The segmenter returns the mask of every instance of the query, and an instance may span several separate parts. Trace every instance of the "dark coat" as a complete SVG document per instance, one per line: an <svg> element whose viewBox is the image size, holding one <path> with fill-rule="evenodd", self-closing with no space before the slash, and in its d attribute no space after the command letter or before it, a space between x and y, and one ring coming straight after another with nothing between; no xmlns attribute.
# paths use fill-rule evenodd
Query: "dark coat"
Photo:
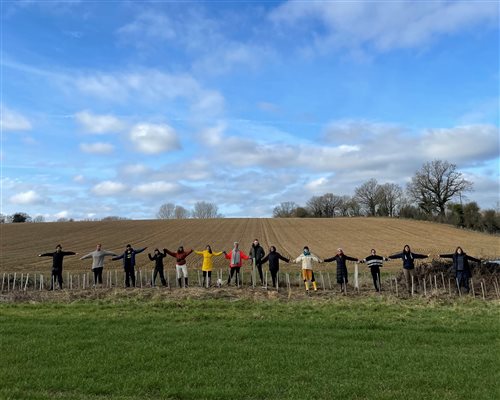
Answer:
<svg viewBox="0 0 500 400"><path fill-rule="evenodd" d="M164 265L163 264L163 259L167 256L166 249L164 249L162 254L161 252L157 254L155 253L152 257L150 253L149 252L148 256L151 261L155 261L155 269L163 269Z"/></svg>
<svg viewBox="0 0 500 400"><path fill-rule="evenodd" d="M261 263L263 264L269 261L269 270L272 271L279 271L279 261L280 259L286 262L289 262L289 259L286 258L276 251L273 251L263 258L262 257Z"/></svg>
<svg viewBox="0 0 500 400"><path fill-rule="evenodd" d="M329 262L336 261L337 263L336 278L337 276L337 283L341 284L348 283L348 276L346 264L346 260L353 261L359 261L357 258L351 257L344 254L338 254L330 258L325 259L324 262Z"/></svg>
<svg viewBox="0 0 500 400"><path fill-rule="evenodd" d="M463 272L470 276L471 272L470 268L469 261L471 261L479 263L482 261L464 253L460 254L456 253L451 253L453 254L443 254L438 256L441 258L451 258L453 261L453 266L455 273L456 276L458 272ZM463 270L459 271L459 264L460 258L462 258L463 264Z"/></svg>
<svg viewBox="0 0 500 400"><path fill-rule="evenodd" d="M185 265L186 263L186 257L190 255L193 251L193 249L187 250L189 251L177 252L172 252L167 249L164 249L165 252L169 255L175 258L176 258L176 264L179 265Z"/></svg>
<svg viewBox="0 0 500 400"><path fill-rule="evenodd" d="M130 252L126 251L121 255L119 256L113 257L112 260L116 260L123 259L123 265L125 269L127 266L127 261L128 259L128 264L130 267L134 267L136 262L135 261L135 255L142 252L146 249L146 247L138 250L133 249L132 248Z"/></svg>
<svg viewBox="0 0 500 400"><path fill-rule="evenodd" d="M409 252L403 252L398 254L392 255L387 258L392 259L402 259L403 261L403 268L406 269L414 269L414 260L417 259L423 259L427 258L427 255L420 254Z"/></svg>
<svg viewBox="0 0 500 400"><path fill-rule="evenodd" d="M57 252L52 252L44 253L39 256L44 257L53 257L53 262L52 269L56 271L61 271L63 267L63 260L64 256L69 255L74 255L77 253L70 251L61 251L59 252L55 251Z"/></svg>
<svg viewBox="0 0 500 400"><path fill-rule="evenodd" d="M253 243L252 246L249 252L249 256L251 259L255 259L255 263L259 265L263 263L262 259L264 258L265 254L263 247L259 245L255 246Z"/></svg>

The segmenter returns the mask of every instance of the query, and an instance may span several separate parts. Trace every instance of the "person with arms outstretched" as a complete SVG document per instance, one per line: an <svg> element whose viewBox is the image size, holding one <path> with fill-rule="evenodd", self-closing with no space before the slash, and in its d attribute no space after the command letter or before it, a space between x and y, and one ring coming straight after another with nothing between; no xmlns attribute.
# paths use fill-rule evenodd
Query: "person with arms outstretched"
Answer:
<svg viewBox="0 0 500 400"><path fill-rule="evenodd" d="M325 259L324 258L324 262L329 262L336 261L337 265L336 273L337 283L340 284L341 290L343 293L347 289L348 275L346 261L352 261L359 262L359 259L345 255L342 248L338 248L335 256Z"/></svg>
<svg viewBox="0 0 500 400"><path fill-rule="evenodd" d="M37 255L40 257L52 257L53 259L51 275L51 283L50 290L54 290L54 283L57 278L57 280L59 285L59 289L62 289L63 282L63 278L62 274L63 270L63 260L65 256L76 255L77 253L70 251L63 251L62 247L59 243L56 247L55 252L50 252L44 253Z"/></svg>
<svg viewBox="0 0 500 400"><path fill-rule="evenodd" d="M172 252L165 248L166 253L172 257L176 258L176 276L178 281L179 287L182 287L182 276L184 279L184 287L187 288L188 286L188 272L186 262L186 258L194 251L192 249L185 251L183 246L179 246L177 252Z"/></svg>
<svg viewBox="0 0 500 400"><path fill-rule="evenodd" d="M276 247L270 245L269 254L265 256L262 260L262 265L269 261L269 270L271 274L272 279L273 287L276 287L277 281L277 275L279 271L279 259L288 263L291 261L284 257L276 251Z"/></svg>
<svg viewBox="0 0 500 400"><path fill-rule="evenodd" d="M378 293L381 289L380 286L381 282L380 275L380 269L383 265L383 261L388 261L388 258L381 256L377 255L375 249L371 249L371 254L365 258L359 261L362 263L366 263L370 269L375 289Z"/></svg>
<svg viewBox="0 0 500 400"><path fill-rule="evenodd" d="M471 271L469 261L481 263L481 260L468 255L463 250L460 246L456 248L455 253L447 254L440 254L439 257L442 258L451 258L453 262L453 267L454 269L457 288L460 292L462 285L468 294L469 290L469 280L471 277Z"/></svg>
<svg viewBox="0 0 500 400"><path fill-rule="evenodd" d="M102 280L102 275L104 264L104 258L107 256L118 256L116 253L104 250L102 250L101 245L97 243L96 250L80 258L80 260L89 259L87 258L92 258L92 269L94 276L94 285L95 287L98 283L102 285L103 281Z"/></svg>
<svg viewBox="0 0 500 400"><path fill-rule="evenodd" d="M123 265L125 273L125 286L130 288L130 280L132 281L132 285L134 288L136 283L135 274L136 254L140 253L147 249L147 247L142 248L137 250L133 249L131 245L127 243L124 253L118 256L112 258L112 260L116 260L123 259Z"/></svg>
<svg viewBox="0 0 500 400"><path fill-rule="evenodd" d="M301 263L302 271L302 277L304 282L305 288L307 293L309 293L309 286L308 281L311 281L312 285L313 285L314 291L317 291L317 286L314 275L313 271L312 266L313 261L320 263L323 261L318 257L310 252L308 245L303 248L303 253L296 258L293 262L296 263Z"/></svg>
<svg viewBox="0 0 500 400"><path fill-rule="evenodd" d="M403 252L392 255L387 258L392 259L402 259L403 263L403 271L407 287L408 293L411 293L412 279L415 275L415 268L414 259L424 259L429 257L431 254L427 255L415 253L411 251L410 247L407 243L404 247Z"/></svg>
<svg viewBox="0 0 500 400"><path fill-rule="evenodd" d="M155 262L155 266L152 279L151 286L156 286L156 279L158 274L160 275L160 279L163 286L167 286L167 282L164 276L164 268L163 259L167 256L166 249L163 249L163 252L160 252L158 248L155 248L153 257L149 252L148 257L150 260Z"/></svg>
<svg viewBox="0 0 500 400"><path fill-rule="evenodd" d="M242 266L242 260L248 260L251 258L239 249L239 242L234 242L233 249L228 253L224 252L225 258L230 260L230 272L227 284L230 285L233 275L236 274L235 278L237 286L241 285L240 284L240 270Z"/></svg>
<svg viewBox="0 0 500 400"><path fill-rule="evenodd" d="M201 255L203 258L202 270L203 276L203 286L210 286L211 282L211 277L213 266L213 257L219 256L223 254L223 251L217 252L213 252L210 245L206 245L206 249L202 251L198 251L194 250L195 254Z"/></svg>

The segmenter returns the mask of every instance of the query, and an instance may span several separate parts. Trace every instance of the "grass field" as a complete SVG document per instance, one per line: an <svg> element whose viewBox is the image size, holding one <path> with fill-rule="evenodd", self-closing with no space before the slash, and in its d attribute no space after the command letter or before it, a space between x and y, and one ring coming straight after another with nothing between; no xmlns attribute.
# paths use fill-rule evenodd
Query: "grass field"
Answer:
<svg viewBox="0 0 500 400"><path fill-rule="evenodd" d="M320 300L312 298L301 301L258 301L242 298L169 300L164 297L142 298L139 291L128 296L70 302L16 303L0 303L0 399L338 399L491 399L499 397L499 303L462 299L447 303L417 299L398 302L385 298Z"/></svg>
<svg viewBox="0 0 500 400"><path fill-rule="evenodd" d="M500 256L500 237L453 228L448 225L417 221L385 218L335 218L331 219L248 219L123 221L23 224L0 224L0 272L50 272L51 259L36 257L41 252L53 251L57 243L61 243L64 249L78 252L80 256L66 257L64 264L66 271L90 270L91 260L80 261L78 257L94 250L97 242L102 242L103 248L121 253L128 242L137 248L147 246L149 250L166 247L174 251L181 243L187 248L203 249L206 244L211 244L214 250L230 250L234 241L240 241L242 250L248 251L254 238L259 238L266 251L270 245L275 245L283 255L297 257L304 245L309 245L312 251L323 258L334 255L338 247L343 247L346 254L361 258L368 256L372 247L376 248L379 254L384 255L401 251L406 242L417 252L437 254L453 252L459 244L470 254L476 257L491 257ZM189 269L201 268L201 257L192 254L187 260ZM153 264L148 260L146 252L137 257L138 268L150 268ZM402 266L400 260L387 263L386 270L399 270ZM215 268L227 268L227 262L221 256L215 259ZM111 262L108 258L105 269L121 269L121 262ZM169 256L165 267L173 269L175 260ZM334 264L324 265L333 270ZM290 268L297 270L297 266Z"/></svg>

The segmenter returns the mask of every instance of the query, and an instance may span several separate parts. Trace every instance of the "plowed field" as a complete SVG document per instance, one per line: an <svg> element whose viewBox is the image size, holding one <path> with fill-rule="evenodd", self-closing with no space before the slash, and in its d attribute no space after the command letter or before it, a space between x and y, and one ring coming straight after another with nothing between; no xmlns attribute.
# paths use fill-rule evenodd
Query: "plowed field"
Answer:
<svg viewBox="0 0 500 400"><path fill-rule="evenodd" d="M460 244L467 253L476 257L489 258L500 255L500 237L462 230L445 225L426 222L378 218L337 218L333 219L228 219L206 220L167 220L17 224L3 224L0 228L0 272L37 272L50 271L51 259L36 257L39 253L53 251L57 244L61 243L64 250L76 251L78 256L65 257L65 271L90 269L91 260L80 261L79 257L95 249L96 242L102 243L104 249L121 253L128 242L135 248L149 246L145 252L137 256L138 267L153 267L146 254L156 247L174 250L181 244L188 249L202 250L207 243L215 250L230 250L234 241L240 241L242 251L248 251L254 238L258 238L267 251L269 245L275 245L280 253L288 257L298 257L304 245L308 245L312 252L323 258L334 255L337 248L341 246L346 254L360 258L368 256L371 248L376 247L378 254L385 255L401 251L407 242L415 252L437 254L452 251ZM194 254L188 257L188 268L201 267L201 257ZM112 269L121 267L121 261L113 262L108 258L104 267ZM216 268L227 267L227 262L221 257L217 257L214 264ZM400 269L400 260L387 263L388 269ZM176 260L168 256L166 267L172 268ZM333 264L323 264L320 268L334 268Z"/></svg>

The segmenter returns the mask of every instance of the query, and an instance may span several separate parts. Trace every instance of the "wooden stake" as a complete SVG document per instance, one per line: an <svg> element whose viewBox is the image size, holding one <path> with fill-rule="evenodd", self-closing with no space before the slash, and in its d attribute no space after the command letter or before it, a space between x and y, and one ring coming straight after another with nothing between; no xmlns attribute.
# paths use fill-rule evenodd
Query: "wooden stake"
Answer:
<svg viewBox="0 0 500 400"><path fill-rule="evenodd" d="M22 290L23 286L23 281L24 281L23 277L24 279L24 275L22 272L21 276L19 289Z"/></svg>
<svg viewBox="0 0 500 400"><path fill-rule="evenodd" d="M42 291L44 288L44 279L43 275L40 275L40 289L38 290Z"/></svg>
<svg viewBox="0 0 500 400"><path fill-rule="evenodd" d="M73 287L73 276L71 273L70 278L70 288L72 291Z"/></svg>
<svg viewBox="0 0 500 400"><path fill-rule="evenodd" d="M380 271L377 275L379 290L379 294L382 295L382 289L381 280L381 276Z"/></svg>
<svg viewBox="0 0 500 400"><path fill-rule="evenodd" d="M1 292L5 291L4 290L5 278L5 273L3 273L2 279Z"/></svg>
<svg viewBox="0 0 500 400"><path fill-rule="evenodd" d="M197 272L198 282L198 286L202 287L201 281L200 278L200 271L198 268Z"/></svg>
<svg viewBox="0 0 500 400"><path fill-rule="evenodd" d="M347 288L346 281L345 277L343 278L344 282L344 290L346 297L347 295Z"/></svg>
<svg viewBox="0 0 500 400"><path fill-rule="evenodd" d="M142 275L142 271L143 270L139 269L139 274L140 286L141 290L143 288Z"/></svg>
<svg viewBox="0 0 500 400"><path fill-rule="evenodd" d="M354 266L354 287L358 292L359 294L359 276L358 263L356 262Z"/></svg>
<svg viewBox="0 0 500 400"><path fill-rule="evenodd" d="M391 276L389 280L390 284L390 289L392 295L393 292L393 287L392 278Z"/></svg>
<svg viewBox="0 0 500 400"><path fill-rule="evenodd" d="M16 273L14 273L13 283L12 287L12 291L16 290L15 289L16 279Z"/></svg>
<svg viewBox="0 0 500 400"><path fill-rule="evenodd" d="M268 285L268 272L266 269L265 274L265 288L267 291Z"/></svg>
<svg viewBox="0 0 500 400"><path fill-rule="evenodd" d="M446 287L444 278L444 274L441 272L442 281L443 285L443 288L446 292Z"/></svg>
<svg viewBox="0 0 500 400"><path fill-rule="evenodd" d="M321 279L322 281L323 291L327 290L326 289L326 287L323 274L321 270L320 273Z"/></svg>
<svg viewBox="0 0 500 400"><path fill-rule="evenodd" d="M459 295L460 298L461 296L461 291L459 281L456 277L455 281L456 281L457 288Z"/></svg>
<svg viewBox="0 0 500 400"><path fill-rule="evenodd" d="M452 293L451 290L451 279L448 279L449 283L448 281L449 285L448 286L449 292L450 297Z"/></svg>
<svg viewBox="0 0 500 400"><path fill-rule="evenodd" d="M37 282L36 277L36 272L34 275L34 284L33 288L34 286L34 291L36 291Z"/></svg>
<svg viewBox="0 0 500 400"><path fill-rule="evenodd" d="M330 275L331 274L327 273L327 276L329 284L329 289L332 290L332 285Z"/></svg>
<svg viewBox="0 0 500 400"><path fill-rule="evenodd" d="M395 278L395 284L396 292L396 296L399 297L398 292L398 287L397 278Z"/></svg>
<svg viewBox="0 0 500 400"><path fill-rule="evenodd" d="M438 276L434 275L434 280L435 288L436 292L438 290L437 281L437 277Z"/></svg>
<svg viewBox="0 0 500 400"><path fill-rule="evenodd" d="M427 294L426 285L426 281L424 278L423 281L424 295L426 298Z"/></svg>
<svg viewBox="0 0 500 400"><path fill-rule="evenodd" d="M24 291L28 290L27 289L29 278L29 272L26 277L26 279L24 287Z"/></svg>
<svg viewBox="0 0 500 400"><path fill-rule="evenodd" d="M280 274L278 270L276 281L276 288L277 292L279 292L279 288Z"/></svg>
<svg viewBox="0 0 500 400"><path fill-rule="evenodd" d="M80 274L77 275L78 289L80 289Z"/></svg>
<svg viewBox="0 0 500 400"><path fill-rule="evenodd" d="M7 281L7 292L11 291L10 290L10 274L8 274Z"/></svg>
<svg viewBox="0 0 500 400"><path fill-rule="evenodd" d="M411 275L411 296L414 296L414 277L415 276Z"/></svg>
<svg viewBox="0 0 500 400"><path fill-rule="evenodd" d="M474 279L470 278L470 283L472 290L472 295L475 299L475 290L473 280Z"/></svg>
<svg viewBox="0 0 500 400"><path fill-rule="evenodd" d="M256 272L255 273L256 267L256 259L254 258L252 258L252 272L251 276L252 282L252 287L255 288Z"/></svg>
<svg viewBox="0 0 500 400"><path fill-rule="evenodd" d="M484 283L485 282L481 281L481 285L482 293L483 300L485 300L485 290Z"/></svg>
<svg viewBox="0 0 500 400"><path fill-rule="evenodd" d="M290 277L288 273L286 275L288 291L288 298L292 297L291 296L291 290Z"/></svg>

